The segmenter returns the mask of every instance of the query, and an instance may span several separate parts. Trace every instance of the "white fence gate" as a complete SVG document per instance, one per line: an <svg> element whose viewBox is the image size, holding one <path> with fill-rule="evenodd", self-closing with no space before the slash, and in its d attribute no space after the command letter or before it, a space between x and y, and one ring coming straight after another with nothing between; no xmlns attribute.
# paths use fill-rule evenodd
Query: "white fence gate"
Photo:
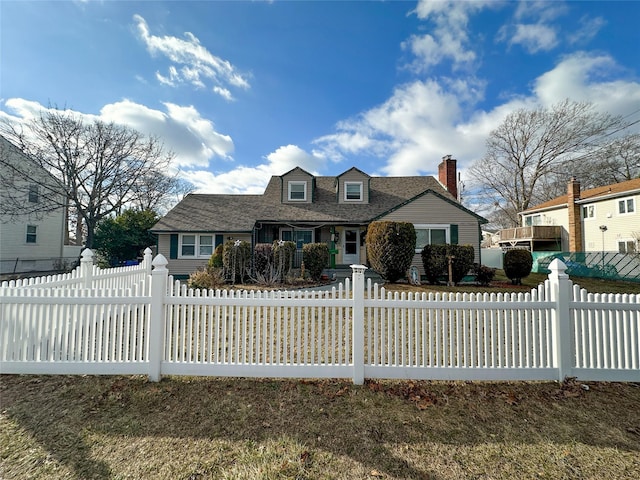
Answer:
<svg viewBox="0 0 640 480"><path fill-rule="evenodd" d="M589 294L570 281L561 262L554 261L549 279L531 292L514 294L398 294L364 281L365 266L353 266L353 278L327 291L205 291L188 289L169 278L165 259L161 254L153 260L153 271L134 277L151 266L143 265L118 287L84 288L87 282L76 282L76 286L39 284L31 285L7 285L0 286L0 373L21 373L146 374L156 382L163 375L199 375L265 377L351 378L359 385L367 378L490 380L561 380L568 376L583 380L640 381L640 295Z"/></svg>

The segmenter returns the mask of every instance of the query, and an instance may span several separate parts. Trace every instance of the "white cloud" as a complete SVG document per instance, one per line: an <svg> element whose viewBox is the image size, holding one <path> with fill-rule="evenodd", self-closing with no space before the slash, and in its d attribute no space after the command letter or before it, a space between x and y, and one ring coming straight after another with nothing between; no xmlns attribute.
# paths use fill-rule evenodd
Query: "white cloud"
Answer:
<svg viewBox="0 0 640 480"><path fill-rule="evenodd" d="M229 160L234 147L232 139L228 136L217 132L212 122L202 117L193 106L180 106L165 102L166 111L156 110L128 100L105 105L98 115L75 112L87 121L91 122L97 119L108 123L112 122L131 127L146 135L156 135L164 142L165 146L176 154L175 166L183 168L207 168L212 160L217 158ZM0 111L3 116L17 122L26 122L47 108L38 103L18 98L12 98L5 101L4 105L8 112Z"/></svg>
<svg viewBox="0 0 640 480"><path fill-rule="evenodd" d="M518 24L514 26L514 31L511 37L507 42L511 45L518 44L523 46L529 53L536 53L540 51L548 51L557 46L558 42L556 30L549 26L541 24Z"/></svg>
<svg viewBox="0 0 640 480"><path fill-rule="evenodd" d="M483 82L466 82L462 80L438 80L418 81L397 88L389 99L382 104L338 125L336 133L317 138L315 142L327 156L352 155L369 155L386 162L379 172L388 175L436 174L441 157L451 153L457 160L461 172L485 154L485 141L490 132L499 126L508 114L520 108L534 108L538 106L549 106L569 98L578 101L591 101L601 111L625 116L640 110L640 83L630 80L611 80L608 76L612 71L621 70L610 56L579 53L564 58L554 68L534 79L532 91L527 95L512 98L488 111L477 109L475 102L482 98Z"/></svg>
<svg viewBox="0 0 640 480"><path fill-rule="evenodd" d="M470 45L467 29L470 14L492 5L491 1L475 1L471 2L455 1L439 1L421 0L416 7L415 12L419 19L430 21L436 26L431 32L423 35L412 35L408 41L403 43L403 48L409 49L417 58L412 67L418 71L425 70L449 58L452 62L454 69L470 64L476 60L476 55Z"/></svg>
<svg viewBox="0 0 640 480"><path fill-rule="evenodd" d="M287 145L280 147L265 157L266 162L253 167L241 166L229 171L216 174L209 171L192 170L183 172L183 176L195 185L199 193L249 193L258 194L263 193L268 182L273 175L281 175L298 166L314 174L318 174L325 164L325 158L319 154L307 152L295 145Z"/></svg>
<svg viewBox="0 0 640 480"><path fill-rule="evenodd" d="M161 54L171 61L168 76L157 72L156 77L161 83L171 86L186 83L198 88L205 88L205 79L215 84L212 90L227 99L232 99L231 93L225 85L246 89L250 86L247 77L239 72L230 62L212 54L202 45L197 37L189 32L185 32L184 39L166 35L161 37L151 34L150 29L144 18L139 15L134 15L138 36L145 44L148 51L153 55Z"/></svg>
<svg viewBox="0 0 640 480"><path fill-rule="evenodd" d="M579 44L583 45L587 43L596 36L599 32L607 23L602 17L590 18L584 15L580 20L581 28L573 33L568 35L568 40L570 44Z"/></svg>

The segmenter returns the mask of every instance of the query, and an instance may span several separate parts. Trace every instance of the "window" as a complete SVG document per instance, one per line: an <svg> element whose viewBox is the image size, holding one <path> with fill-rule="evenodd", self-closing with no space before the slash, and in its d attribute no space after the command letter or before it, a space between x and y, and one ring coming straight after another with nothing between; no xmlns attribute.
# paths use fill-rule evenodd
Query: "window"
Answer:
<svg viewBox="0 0 640 480"><path fill-rule="evenodd" d="M183 235L181 245L181 256L191 256L191 257L195 256L196 235Z"/></svg>
<svg viewBox="0 0 640 480"><path fill-rule="evenodd" d="M619 253L636 253L637 251L637 245L636 240L622 240L618 241L618 249Z"/></svg>
<svg viewBox="0 0 640 480"><path fill-rule="evenodd" d="M635 205L634 198L629 198L625 199L619 200L618 204L618 208L619 214L624 214L633 213L635 210Z"/></svg>
<svg viewBox="0 0 640 480"><path fill-rule="evenodd" d="M583 206L582 210L583 214L583 219L591 219L595 218L595 205L589 205L587 206Z"/></svg>
<svg viewBox="0 0 640 480"><path fill-rule="evenodd" d="M288 200L293 201L306 201L307 182L301 181L289 181L288 184Z"/></svg>
<svg viewBox="0 0 640 480"><path fill-rule="evenodd" d="M30 185L29 184L28 198L28 202L31 203L38 203L39 201L39 186L34 184Z"/></svg>
<svg viewBox="0 0 640 480"><path fill-rule="evenodd" d="M26 243L30 244L34 244L37 243L37 226L33 225L27 225L26 236Z"/></svg>
<svg viewBox="0 0 640 480"><path fill-rule="evenodd" d="M363 186L362 182L345 182L345 201L361 201L363 198Z"/></svg>
<svg viewBox="0 0 640 480"><path fill-rule="evenodd" d="M180 242L180 257L207 258L213 254L214 248L214 235L199 235L189 234L187 235L181 235Z"/></svg>
<svg viewBox="0 0 640 480"><path fill-rule="evenodd" d="M419 253L425 245L448 244L450 235L449 226L439 225L415 225L416 237L416 252Z"/></svg>
<svg viewBox="0 0 640 480"><path fill-rule="evenodd" d="M296 249L302 249L303 245L309 243L313 243L313 230L304 230L282 229L281 232L281 240L286 241L292 241L296 243Z"/></svg>
<svg viewBox="0 0 640 480"><path fill-rule="evenodd" d="M539 213L538 215L533 215L527 216L524 218L525 222L525 226L534 226L541 225L542 221L542 217Z"/></svg>

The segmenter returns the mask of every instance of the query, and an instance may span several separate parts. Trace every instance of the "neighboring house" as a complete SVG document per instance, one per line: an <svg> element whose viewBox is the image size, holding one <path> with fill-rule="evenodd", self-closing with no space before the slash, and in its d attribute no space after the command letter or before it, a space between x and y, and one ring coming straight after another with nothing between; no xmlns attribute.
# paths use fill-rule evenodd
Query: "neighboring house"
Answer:
<svg viewBox="0 0 640 480"><path fill-rule="evenodd" d="M47 201L43 190L43 185L52 184L56 180L4 137L0 136L0 199L3 205L0 209L0 274L22 273L32 271L49 271L59 267L64 255L64 247L66 231L66 208L59 208L52 212L33 214L25 213L9 214L5 211L11 206L24 206L24 211L33 211L39 208L30 208L41 202ZM32 181L25 181L15 174L16 170L27 173Z"/></svg>
<svg viewBox="0 0 640 480"><path fill-rule="evenodd" d="M245 240L254 245L258 243L271 243L276 240L295 241L300 251L305 243L327 242L331 253L331 266L344 266L367 263L365 240L367 226L374 221L402 221L414 223L417 234L417 248L413 264L422 269L420 251L426 243L470 244L475 248L476 261L480 262L480 224L488 223L485 219L462 206L457 200L456 160L446 156L439 167L439 181L430 176L394 177L373 177L354 167L337 176L316 176L298 167L282 175L271 178L263 194L257 195L189 194L151 229L158 235L158 251L169 260L168 269L177 277L186 276L205 264L217 245L230 240Z"/></svg>
<svg viewBox="0 0 640 480"><path fill-rule="evenodd" d="M527 248L533 252L548 251L581 252L608 252L631 253L640 251L640 178L582 191L580 182L572 178L568 185L567 194L530 208L520 213L522 220L522 227L501 230L500 235L500 244L504 249L513 248Z"/></svg>

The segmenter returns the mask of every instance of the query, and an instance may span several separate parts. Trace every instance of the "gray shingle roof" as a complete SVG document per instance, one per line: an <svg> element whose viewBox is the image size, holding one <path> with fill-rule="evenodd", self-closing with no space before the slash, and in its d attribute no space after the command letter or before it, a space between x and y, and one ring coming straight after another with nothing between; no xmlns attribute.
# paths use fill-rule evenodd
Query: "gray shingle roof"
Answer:
<svg viewBox="0 0 640 480"><path fill-rule="evenodd" d="M433 176L397 177L370 177L370 204L338 204L336 196L335 187L336 177L315 177L316 185L313 203L295 204L281 202L281 177L273 176L262 195L190 194L160 220L153 228L153 232L196 232L200 231L239 232L250 232L257 221L291 223L295 222L324 223L368 223L373 219L430 190L450 200L456 201Z"/></svg>

